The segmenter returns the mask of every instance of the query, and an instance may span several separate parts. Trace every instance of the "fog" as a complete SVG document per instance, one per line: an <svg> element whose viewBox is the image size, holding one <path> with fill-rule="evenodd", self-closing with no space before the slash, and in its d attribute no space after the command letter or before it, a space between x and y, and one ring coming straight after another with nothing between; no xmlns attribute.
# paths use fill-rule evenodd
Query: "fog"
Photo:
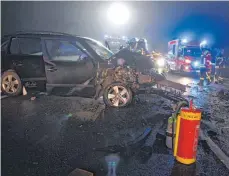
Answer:
<svg viewBox="0 0 229 176"><path fill-rule="evenodd" d="M102 41L104 34L117 35L124 35L134 37L146 37L149 43L150 49L154 48L159 50L166 51L167 47L167 42L173 38L178 37L182 37L185 35L191 35L197 38L208 38L215 44L225 47L229 46L228 32L229 30L229 2L122 2L129 8L130 14L130 18L127 24L120 26L113 25L107 18L107 10L111 2L92 2L84 1L79 2L74 1L70 2L1 2L2 34L10 33L23 30L29 31L34 30L39 30L65 32L94 38Z"/></svg>

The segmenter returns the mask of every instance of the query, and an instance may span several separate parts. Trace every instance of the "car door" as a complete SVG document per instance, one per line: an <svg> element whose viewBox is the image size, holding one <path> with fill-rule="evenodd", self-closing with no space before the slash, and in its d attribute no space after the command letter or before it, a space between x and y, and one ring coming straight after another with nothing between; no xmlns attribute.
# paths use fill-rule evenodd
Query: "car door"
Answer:
<svg viewBox="0 0 229 176"><path fill-rule="evenodd" d="M43 46L45 47L46 53L44 57L45 63L45 68L47 80L47 85L55 87L68 87L84 85L88 85L95 76L95 67L92 58L85 52L83 48L77 44L77 41L64 39L53 38L51 39L43 39Z"/></svg>
<svg viewBox="0 0 229 176"><path fill-rule="evenodd" d="M8 49L7 53L5 57L5 64L7 69L12 69L16 71L16 72L27 87L37 87L37 85L41 83L39 82L45 83L46 80L44 66L43 56L40 38L18 37L12 37L10 41L10 45Z"/></svg>

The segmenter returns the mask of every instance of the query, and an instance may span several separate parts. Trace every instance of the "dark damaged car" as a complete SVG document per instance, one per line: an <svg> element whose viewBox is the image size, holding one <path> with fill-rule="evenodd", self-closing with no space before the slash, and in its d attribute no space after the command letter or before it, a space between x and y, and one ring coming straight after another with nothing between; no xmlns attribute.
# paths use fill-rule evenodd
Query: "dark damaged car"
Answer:
<svg viewBox="0 0 229 176"><path fill-rule="evenodd" d="M145 89L151 87L157 83L165 79L161 76L151 72L153 64L150 58L129 51L124 49L119 52L114 54L99 42L92 39L68 34L49 32L21 32L10 35L6 35L2 37L1 50L1 90L6 94L12 96L16 96L21 94L24 86L26 90L35 89L41 91L46 91L67 96L82 96L98 98L102 96L106 105L114 107L124 107L131 103L134 95L141 89Z"/></svg>

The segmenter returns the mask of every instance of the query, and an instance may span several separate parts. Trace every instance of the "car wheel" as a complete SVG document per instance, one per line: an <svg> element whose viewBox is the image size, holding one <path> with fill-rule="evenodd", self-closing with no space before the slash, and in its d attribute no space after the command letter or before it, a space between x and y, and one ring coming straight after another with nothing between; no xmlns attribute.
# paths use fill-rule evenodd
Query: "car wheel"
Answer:
<svg viewBox="0 0 229 176"><path fill-rule="evenodd" d="M5 71L1 77L1 88L3 92L4 93L9 96L16 96L20 94L21 94L22 90L22 85L20 77L13 71L6 71L6 73Z"/></svg>
<svg viewBox="0 0 229 176"><path fill-rule="evenodd" d="M133 96L131 89L124 84L120 83L113 83L106 87L104 91L103 98L105 104L110 107L124 107L128 105L132 102Z"/></svg>

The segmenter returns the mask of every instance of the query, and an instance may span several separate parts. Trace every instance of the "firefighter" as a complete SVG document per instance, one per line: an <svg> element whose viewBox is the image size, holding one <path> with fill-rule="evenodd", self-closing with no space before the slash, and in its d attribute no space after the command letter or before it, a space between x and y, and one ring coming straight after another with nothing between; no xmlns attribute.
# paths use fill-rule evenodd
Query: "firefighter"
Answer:
<svg viewBox="0 0 229 176"><path fill-rule="evenodd" d="M138 40L137 38L133 38L131 39L127 42L128 46L127 48L131 51L135 52L137 48L137 44Z"/></svg>
<svg viewBox="0 0 229 176"><path fill-rule="evenodd" d="M147 40L143 38L139 39L139 41L137 43L137 47L136 52L141 53L143 55L149 55L147 43Z"/></svg>
<svg viewBox="0 0 229 176"><path fill-rule="evenodd" d="M203 86L205 78L206 78L207 82L207 84L208 86L211 82L211 76L210 78L211 72L211 62L212 58L211 60L212 57L209 49L205 48L201 50L203 51L202 54L201 59L200 74L200 82L198 84L201 86Z"/></svg>

